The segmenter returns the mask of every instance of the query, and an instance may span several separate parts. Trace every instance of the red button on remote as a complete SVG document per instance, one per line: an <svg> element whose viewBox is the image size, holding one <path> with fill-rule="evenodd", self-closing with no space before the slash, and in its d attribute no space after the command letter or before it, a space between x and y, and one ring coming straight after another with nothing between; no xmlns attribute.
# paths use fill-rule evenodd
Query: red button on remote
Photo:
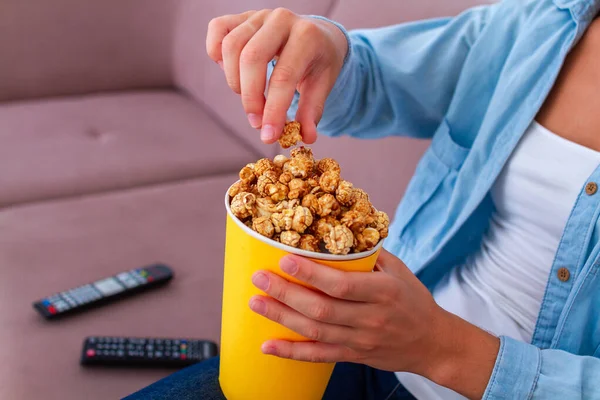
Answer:
<svg viewBox="0 0 600 400"><path fill-rule="evenodd" d="M54 306L53 307L52 305L48 307L48 311L52 314L55 314L57 311Z"/></svg>
<svg viewBox="0 0 600 400"><path fill-rule="evenodd" d="M180 359L185 360L187 358L185 354L182 354L180 357Z"/></svg>
<svg viewBox="0 0 600 400"><path fill-rule="evenodd" d="M149 276L146 278L148 282L151 282L155 279L151 276Z"/></svg>
<svg viewBox="0 0 600 400"><path fill-rule="evenodd" d="M93 349L88 349L86 353L88 357L94 357L95 355L95 350Z"/></svg>

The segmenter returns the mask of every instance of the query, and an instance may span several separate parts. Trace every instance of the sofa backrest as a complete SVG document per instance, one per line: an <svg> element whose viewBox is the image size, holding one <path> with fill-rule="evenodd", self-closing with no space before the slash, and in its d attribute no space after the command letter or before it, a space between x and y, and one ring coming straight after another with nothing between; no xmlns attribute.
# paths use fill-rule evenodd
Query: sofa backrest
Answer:
<svg viewBox="0 0 600 400"><path fill-rule="evenodd" d="M87 93L101 91L171 86L172 82L171 59L175 18L179 0L0 0L0 102L40 97Z"/></svg>

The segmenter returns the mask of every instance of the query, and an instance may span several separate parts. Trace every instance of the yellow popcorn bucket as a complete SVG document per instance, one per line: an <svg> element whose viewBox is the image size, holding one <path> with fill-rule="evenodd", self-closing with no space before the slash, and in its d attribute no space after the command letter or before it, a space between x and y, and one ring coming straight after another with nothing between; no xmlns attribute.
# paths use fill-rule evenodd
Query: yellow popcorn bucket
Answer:
<svg viewBox="0 0 600 400"><path fill-rule="evenodd" d="M252 284L251 277L257 270L268 270L294 282L302 283L279 270L279 260L284 256L291 253L303 256L322 264L345 271L360 271L369 272L373 270L382 245L382 241L371 251L343 256L310 252L284 245L269 239L252 230L231 213L229 194L225 194L225 206L227 210L226 239L224 270L224 284L222 308L221 353L219 381L223 392L228 400L316 400L322 398L334 367L334 363L313 363L290 360L263 354L260 347L268 339L282 339L294 341L305 341L309 340L294 332L253 312L248 304L251 297L258 294L264 294Z"/></svg>

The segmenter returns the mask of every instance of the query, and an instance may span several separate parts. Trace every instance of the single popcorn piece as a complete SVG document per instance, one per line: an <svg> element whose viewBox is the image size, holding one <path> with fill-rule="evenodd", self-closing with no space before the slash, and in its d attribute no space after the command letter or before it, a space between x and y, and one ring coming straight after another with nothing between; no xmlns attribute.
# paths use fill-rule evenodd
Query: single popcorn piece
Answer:
<svg viewBox="0 0 600 400"><path fill-rule="evenodd" d="M337 172L339 176L340 172L341 174L341 169L338 163L334 159L330 158L324 158L320 160L319 160L317 164L317 169L322 173L329 171Z"/></svg>
<svg viewBox="0 0 600 400"><path fill-rule="evenodd" d="M297 232L289 230L281 232L280 237L280 243L288 245L294 247L298 247L300 242L301 236L298 232Z"/></svg>
<svg viewBox="0 0 600 400"><path fill-rule="evenodd" d="M233 214L237 217L241 219L247 218L253 215L256 200L256 196L250 193L244 192L239 192L233 199L231 203L231 210Z"/></svg>
<svg viewBox="0 0 600 400"><path fill-rule="evenodd" d="M258 178L257 184L257 188L259 193L264 196L269 196L269 191L267 186L276 184L279 178L275 172L271 170L268 170Z"/></svg>
<svg viewBox="0 0 600 400"><path fill-rule="evenodd" d="M340 181L336 190L336 198L341 205L346 206L351 206L353 202L354 198L354 191L353 184L345 180L340 180Z"/></svg>
<svg viewBox="0 0 600 400"><path fill-rule="evenodd" d="M292 229L293 220L295 213L295 209L285 209L278 213L273 213L271 216L271 221L274 227L276 233L280 233L283 231L287 231Z"/></svg>
<svg viewBox="0 0 600 400"><path fill-rule="evenodd" d="M286 185L290 185L289 184L293 179L295 179L293 174L291 172L287 171L285 172L283 172L279 177L279 182L280 182Z"/></svg>
<svg viewBox="0 0 600 400"><path fill-rule="evenodd" d="M275 203L270 197L261 198L257 198L256 203L256 213L257 217L270 217L274 213L281 211L279 207L279 203Z"/></svg>
<svg viewBox="0 0 600 400"><path fill-rule="evenodd" d="M363 190L358 188L354 188L353 195L353 202L355 202L359 200L363 200L370 201L369 198L368 194Z"/></svg>
<svg viewBox="0 0 600 400"><path fill-rule="evenodd" d="M311 212L307 207L299 206L294 209L294 215L291 228L295 231L299 233L304 233L307 228L312 225L313 221L313 217Z"/></svg>
<svg viewBox="0 0 600 400"><path fill-rule="evenodd" d="M331 215L336 217L341 211L340 205L332 194L327 193L320 197L318 199L319 206L318 215L323 216Z"/></svg>
<svg viewBox="0 0 600 400"><path fill-rule="evenodd" d="M285 185L279 182L274 184L270 184L266 186L266 190L268 194L272 200L277 202L282 201L286 199L289 191L289 188Z"/></svg>
<svg viewBox="0 0 600 400"><path fill-rule="evenodd" d="M354 236L352 232L349 228L344 225L336 225L331 228L328 233L324 236L325 246L328 251L333 254L344 255L349 253L354 244Z"/></svg>
<svg viewBox="0 0 600 400"><path fill-rule="evenodd" d="M229 196L234 197L239 193L242 192L251 192L252 190L252 185L245 183L242 181L238 181L231 186L228 192Z"/></svg>
<svg viewBox="0 0 600 400"><path fill-rule="evenodd" d="M367 214L363 214L355 210L350 210L342 214L342 218L340 220L341 223L349 228L353 233L361 232L374 220L371 216Z"/></svg>
<svg viewBox="0 0 600 400"><path fill-rule="evenodd" d="M356 252L368 251L372 249L376 246L380 239L380 235L378 231L374 228L369 227L364 229L361 233L355 233L355 237L354 250Z"/></svg>
<svg viewBox="0 0 600 400"><path fill-rule="evenodd" d="M312 235L308 234L304 234L303 236L302 234L299 244L299 248L303 250L315 252L319 252L319 240Z"/></svg>
<svg viewBox="0 0 600 400"><path fill-rule="evenodd" d="M319 219L311 226L311 230L314 236L319 239L323 239L327 235L328 235L330 230L335 226L340 225L340 222L332 216L329 216Z"/></svg>
<svg viewBox="0 0 600 400"><path fill-rule="evenodd" d="M279 168L283 169L283 167L289 160L289 158L284 155L278 155L274 157L273 163Z"/></svg>
<svg viewBox="0 0 600 400"><path fill-rule="evenodd" d="M259 177L268 171L275 170L276 168L275 164L269 159L267 158L263 158L259 160L254 164L254 170L257 177Z"/></svg>
<svg viewBox="0 0 600 400"><path fill-rule="evenodd" d="M319 181L320 177L319 174L313 173L309 175L306 181L311 189L311 191L315 188L319 187Z"/></svg>
<svg viewBox="0 0 600 400"><path fill-rule="evenodd" d="M284 209L295 209L299 204L300 206L300 200L298 199L292 199L290 200L284 200L278 203L278 208L280 208L279 212L280 211Z"/></svg>
<svg viewBox="0 0 600 400"><path fill-rule="evenodd" d="M292 157L290 161L284 165L284 172L290 172L294 177L299 178L305 179L312 172L314 164L314 159L312 155L312 149L304 147L300 147L292 150L291 155Z"/></svg>
<svg viewBox="0 0 600 400"><path fill-rule="evenodd" d="M252 224L252 229L262 235L270 238L274 235L275 231L274 227L269 217L259 217L253 219Z"/></svg>
<svg viewBox="0 0 600 400"><path fill-rule="evenodd" d="M309 208L310 211L315 215L321 215L321 207L319 203L319 201L316 195L314 194L306 194L302 199L302 203L301 201L302 206Z"/></svg>
<svg viewBox="0 0 600 400"><path fill-rule="evenodd" d="M241 181L247 184L251 184L255 181L257 177L255 173L255 164L248 164L240 170L239 175Z"/></svg>
<svg viewBox="0 0 600 400"><path fill-rule="evenodd" d="M340 177L339 172L333 170L329 170L324 172L319 179L319 185L325 193L335 193L340 181Z"/></svg>
<svg viewBox="0 0 600 400"><path fill-rule="evenodd" d="M307 182L303 180L298 178L293 178L288 184L289 189L288 198L293 199L298 199L304 196L309 193L309 186Z"/></svg>
<svg viewBox="0 0 600 400"><path fill-rule="evenodd" d="M377 211L373 214L374 222L370 224L378 231L382 239L388 237L388 230L390 222L388 215L382 211Z"/></svg>
<svg viewBox="0 0 600 400"><path fill-rule="evenodd" d="M295 145L302 140L301 131L301 127L300 123L296 121L292 121L285 124L283 132L279 140L279 144L280 144L282 148L286 149Z"/></svg>
<svg viewBox="0 0 600 400"><path fill-rule="evenodd" d="M359 199L352 205L351 210L357 211L357 212L361 214L368 215L374 212L372 205L369 200L361 199Z"/></svg>

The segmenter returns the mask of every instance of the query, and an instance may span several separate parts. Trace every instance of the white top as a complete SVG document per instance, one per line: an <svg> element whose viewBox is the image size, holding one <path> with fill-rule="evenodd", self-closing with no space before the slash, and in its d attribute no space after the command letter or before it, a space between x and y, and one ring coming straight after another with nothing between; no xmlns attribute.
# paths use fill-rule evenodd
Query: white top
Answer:
<svg viewBox="0 0 600 400"><path fill-rule="evenodd" d="M489 228L483 239L480 250L467 259L464 264L454 269L435 287L433 294L436 301L441 307L494 334L507 336L526 342L531 341L548 278L559 242L572 208L587 179L600 163L600 153L556 135L534 121L530 126L508 161L493 187L491 193L495 207ZM465 398L418 375L403 373L396 373L400 381L417 399L463 399Z"/></svg>

